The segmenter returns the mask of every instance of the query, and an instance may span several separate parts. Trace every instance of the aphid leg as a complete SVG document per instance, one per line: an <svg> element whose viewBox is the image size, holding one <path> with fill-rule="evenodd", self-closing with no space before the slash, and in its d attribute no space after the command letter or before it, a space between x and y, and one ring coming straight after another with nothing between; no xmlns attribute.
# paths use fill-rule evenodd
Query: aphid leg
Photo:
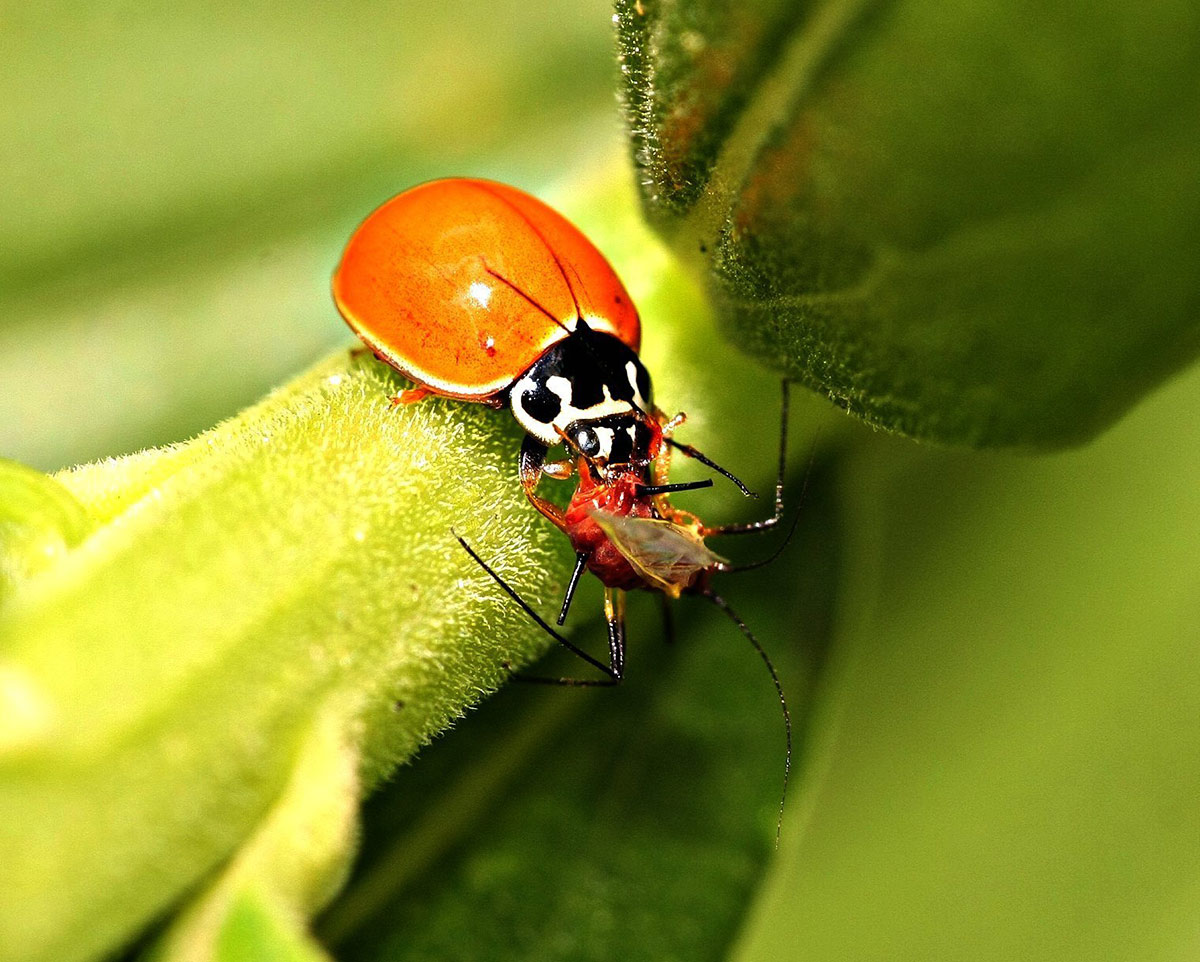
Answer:
<svg viewBox="0 0 1200 962"><path fill-rule="evenodd" d="M792 760L792 728L791 717L782 685L777 672L765 650L743 621L722 597L709 589L705 588L694 592L710 601L731 620L758 653L769 673L780 703L785 727L785 760L783 782L781 793L776 835L776 846L778 846L781 834L783 813L786 800Z"/></svg>
<svg viewBox="0 0 1200 962"><path fill-rule="evenodd" d="M519 456L519 476L525 494L530 503L544 516L561 529L565 529L565 519L562 509L536 494L536 488L542 476L547 450L546 446L527 435L522 444Z"/></svg>
<svg viewBox="0 0 1200 962"><path fill-rule="evenodd" d="M564 624L579 581L587 561L587 554L579 551L576 556L576 562L567 588L564 597L556 623L560 626Z"/></svg>
<svg viewBox="0 0 1200 962"><path fill-rule="evenodd" d="M519 675L513 676L515 680L543 684L580 687L610 687L620 684L623 680L625 656L625 595L623 591L605 588L605 612L607 627L610 665L604 670L612 677L608 679L596 680ZM599 664L593 659L584 655L586 661L594 665ZM571 647L572 652L580 653L577 648Z"/></svg>
<svg viewBox="0 0 1200 962"><path fill-rule="evenodd" d="M574 644L551 627L498 573L494 571L466 541L452 529L451 533L468 554L491 578L534 622L563 647L607 676L603 679L548 678L534 676L514 675L514 679L527 682L580 687L608 687L620 684L622 673L617 664L607 666ZM623 665L624 652L623 641L624 628L622 619L620 630L620 665ZM610 623L610 657L613 650L613 629ZM623 603L620 607L623 620Z"/></svg>
<svg viewBox="0 0 1200 962"><path fill-rule="evenodd" d="M610 657L610 664L615 681L619 683L623 678L625 655L625 591L605 587L604 606L607 625Z"/></svg>
<svg viewBox="0 0 1200 962"><path fill-rule="evenodd" d="M740 564L718 563L714 569L723 573L734 573L754 570L768 566L776 560L788 546L797 529L801 513L797 511L793 517L787 533L781 542L767 557L754 561Z"/></svg>
<svg viewBox="0 0 1200 962"><path fill-rule="evenodd" d="M772 563L779 557L789 544L796 532L800 518L800 512L798 508L788 528L786 535L776 548L765 558L750 562L738 564L719 563L714 569L723 572L742 572L762 568ZM814 435L811 452L801 488L797 499L798 505L803 502L807 489L816 454L817 439Z"/></svg>
<svg viewBox="0 0 1200 962"><path fill-rule="evenodd" d="M771 517L755 522L702 527L702 536L755 533L773 528L781 521L784 513L784 486L786 471L789 401L789 381L782 380L782 390L778 468L775 492L774 512Z"/></svg>

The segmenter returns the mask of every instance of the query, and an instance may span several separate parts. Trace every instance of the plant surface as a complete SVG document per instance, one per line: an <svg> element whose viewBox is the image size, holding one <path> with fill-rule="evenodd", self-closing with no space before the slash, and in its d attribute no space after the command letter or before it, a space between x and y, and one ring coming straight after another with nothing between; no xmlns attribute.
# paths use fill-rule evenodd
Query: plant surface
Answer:
<svg viewBox="0 0 1200 962"><path fill-rule="evenodd" d="M631 177L611 113L609 12L471 4L398 21L388 4L298 12L220 4L187 14L28 11L9 31L11 117L0 249L0 449L44 470L0 464L0 960L740 959L1185 959L1195 943L1200 777L1200 650L1194 642L1200 565L1200 382L1194 370L1200 211L1194 10L1179 2L1138 10L1099 6L618 2L613 22L636 176ZM779 849L773 847L784 738L770 682L746 640L702 601L677 606L671 647L653 597L633 598L627 685L611 692L500 685L551 647L456 545L453 527L543 612L554 611L570 570L570 547L524 503L514 476L520 435L509 414L438 399L393 409L399 377L352 347L328 300L327 279L346 235L371 206L417 179L462 171L522 182L565 209L610 257L640 306L658 403L688 412L687 439L767 492L773 475L780 374L810 386L796 399L787 489L800 526L778 563L720 585L778 664L796 719L798 756ZM720 486L685 498L704 519L751 519L765 509ZM590 585L575 603L571 637L601 651L598 591ZM1036 459L983 447L1077 448ZM560 652L535 670L580 674ZM774 542L718 549L749 561ZM49 24L73 57L45 50Z"/></svg>

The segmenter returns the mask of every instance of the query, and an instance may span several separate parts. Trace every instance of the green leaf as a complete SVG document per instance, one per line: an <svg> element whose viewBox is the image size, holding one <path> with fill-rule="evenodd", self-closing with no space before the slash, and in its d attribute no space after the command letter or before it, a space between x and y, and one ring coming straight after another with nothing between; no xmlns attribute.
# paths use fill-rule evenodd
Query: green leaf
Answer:
<svg viewBox="0 0 1200 962"><path fill-rule="evenodd" d="M1197 315L1200 244L1199 32L1196 6L1177 0L1146 9L1119 3L999 4L913 0L887 5L847 0L822 5L649 3L619 0L618 20L630 123L647 212L678 252L702 266L729 337L878 427L947 443L1057 447L1092 438L1200 350Z"/></svg>
<svg viewBox="0 0 1200 962"><path fill-rule="evenodd" d="M150 955L151 962L202 962L206 960L293 960L309 962L327 958L308 937L306 919L326 904L343 882L357 837L359 759L349 746L344 728L346 713L331 709L316 722L300 747L290 781L252 838L248 839L210 888L178 916Z"/></svg>
<svg viewBox="0 0 1200 962"><path fill-rule="evenodd" d="M1200 659L1197 620L1200 585L1200 370L1167 387L1088 450L1042 459L929 451L880 439L847 452L843 597L829 684L831 710L815 726L829 737L808 831L795 846L786 847L743 934L739 962L773 962L780 959L887 959L893 962L1092 962L1097 959L1189 960L1195 953L1200 872Z"/></svg>
<svg viewBox="0 0 1200 962"><path fill-rule="evenodd" d="M90 521L83 506L57 481L21 464L0 459L0 605L21 582L52 564L82 540L90 528Z"/></svg>
<svg viewBox="0 0 1200 962"><path fill-rule="evenodd" d="M272 904L256 898L251 894L241 894L231 906L225 926L222 930L215 954L198 957L211 958L216 962L331 962L330 958L297 926L297 920L288 916Z"/></svg>
<svg viewBox="0 0 1200 962"><path fill-rule="evenodd" d="M401 386L375 361L341 353L266 401L173 453L90 467L62 479L83 500L111 512L113 472L128 493L123 508L59 563L24 584L0 626L3 677L23 680L22 704L41 705L42 729L0 760L0 861L7 869L0 901L0 955L27 960L86 958L128 936L228 857L253 831L282 787L310 718L335 702L346 724L355 726L367 786L506 676L503 662L524 663L544 646L520 615L500 601L481 607L475 599L489 583L454 542L449 526L458 525L518 587L536 598L560 585L567 552L554 531L538 524L512 480L518 432L508 416L442 400L394 410L386 398Z"/></svg>

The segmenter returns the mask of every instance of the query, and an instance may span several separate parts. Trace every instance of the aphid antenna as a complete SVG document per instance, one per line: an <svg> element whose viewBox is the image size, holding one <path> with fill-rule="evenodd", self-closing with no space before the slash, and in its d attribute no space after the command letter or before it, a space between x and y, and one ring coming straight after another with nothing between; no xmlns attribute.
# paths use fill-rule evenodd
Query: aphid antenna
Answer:
<svg viewBox="0 0 1200 962"><path fill-rule="evenodd" d="M752 491L737 477L729 471L719 465L691 445L678 442L668 436L662 439L671 447L679 451L685 455L713 469L736 485L743 495L750 498L757 499L757 494Z"/></svg>
<svg viewBox="0 0 1200 962"><path fill-rule="evenodd" d="M607 676L603 679L548 678L535 676L513 675L514 679L526 682L577 687L611 687L620 683L620 677L612 667L605 665L556 631L474 550L464 538L451 528L451 534L468 554L513 601L545 632L563 647Z"/></svg>
<svg viewBox="0 0 1200 962"><path fill-rule="evenodd" d="M707 599L727 616L740 631L758 653L769 673L780 703L785 729L785 764L776 830L776 848L779 847L782 829L782 822L791 769L793 746L792 724L790 713L780 678L768 654L745 623L721 596L708 589L704 589L694 592Z"/></svg>
<svg viewBox="0 0 1200 962"><path fill-rule="evenodd" d="M651 485L636 485L636 492L641 497L651 497L660 495L709 488L713 486L712 478L694 481Z"/></svg>

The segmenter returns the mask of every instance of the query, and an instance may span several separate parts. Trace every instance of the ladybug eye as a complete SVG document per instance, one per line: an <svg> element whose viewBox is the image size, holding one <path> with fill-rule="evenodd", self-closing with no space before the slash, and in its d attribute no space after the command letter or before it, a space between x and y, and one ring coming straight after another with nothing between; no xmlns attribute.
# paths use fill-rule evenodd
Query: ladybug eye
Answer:
<svg viewBox="0 0 1200 962"><path fill-rule="evenodd" d="M586 457L596 457L600 452L600 442L596 432L591 427L584 427L576 434L575 441L577 447L581 453Z"/></svg>

